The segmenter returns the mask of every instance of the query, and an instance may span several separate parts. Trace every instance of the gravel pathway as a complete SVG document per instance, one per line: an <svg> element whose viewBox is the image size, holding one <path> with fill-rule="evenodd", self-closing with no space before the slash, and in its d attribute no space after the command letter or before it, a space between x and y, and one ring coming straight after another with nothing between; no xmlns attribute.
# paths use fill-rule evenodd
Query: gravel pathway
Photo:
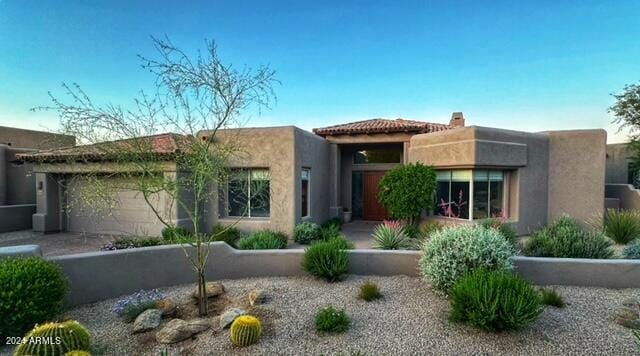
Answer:
<svg viewBox="0 0 640 356"><path fill-rule="evenodd" d="M165 347L155 343L153 332L134 336L130 334L131 325L119 321L110 311L115 299L85 306L69 311L69 315L86 325L93 333L100 355L159 355L166 349L169 355L320 355L339 354L378 355L383 354L406 355L580 355L588 354L609 355L631 355L640 353L631 332L611 321L612 312L626 297L640 298L639 289L612 290L608 289L559 286L555 289L564 296L568 306L563 309L548 308L534 325L522 331L493 334L448 321L449 304L447 300L434 294L420 278L398 276L390 277L373 277L349 276L345 281L333 284L305 277L260 278L222 281L229 296L240 297L254 288L266 289L269 298L263 306L263 313L273 320L266 322L264 335L258 344L244 348L231 347L227 330L212 329L204 332L194 339ZM352 327L347 333L340 335L318 335L314 328L314 315L317 310L329 304L346 309L352 320ZM356 299L359 285L366 280L374 281L379 285L384 296L382 300L369 303ZM192 284L163 290L171 297L179 300L194 289Z"/></svg>

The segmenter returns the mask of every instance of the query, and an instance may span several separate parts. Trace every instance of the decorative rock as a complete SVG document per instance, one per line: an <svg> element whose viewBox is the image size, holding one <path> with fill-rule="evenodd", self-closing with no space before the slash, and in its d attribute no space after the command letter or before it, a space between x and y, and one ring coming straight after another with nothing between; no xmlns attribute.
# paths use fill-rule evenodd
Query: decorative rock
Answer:
<svg viewBox="0 0 640 356"><path fill-rule="evenodd" d="M167 298L156 301L156 309L160 310L162 314L163 317L166 317L174 315L176 311L177 307L176 303L171 300L172 299Z"/></svg>
<svg viewBox="0 0 640 356"><path fill-rule="evenodd" d="M187 322L181 319L171 319L161 330L156 333L156 341L162 344L170 344L186 340L194 335L210 328L210 324L203 320L198 320L190 322Z"/></svg>
<svg viewBox="0 0 640 356"><path fill-rule="evenodd" d="M224 287L221 283L215 282L207 282L206 285L206 292L207 298L217 297L223 293L225 292ZM198 290L197 285L192 294L194 298L198 299Z"/></svg>
<svg viewBox="0 0 640 356"><path fill-rule="evenodd" d="M141 333L149 331L157 328L160 324L162 313L159 309L149 309L138 315L134 322L133 327L133 333Z"/></svg>
<svg viewBox="0 0 640 356"><path fill-rule="evenodd" d="M616 308L614 321L618 324L628 328L635 329L640 328L640 313L636 310L629 307L624 306L617 309Z"/></svg>
<svg viewBox="0 0 640 356"><path fill-rule="evenodd" d="M254 290L250 292L249 291L248 297L250 305L253 306L256 304L260 304L264 302L266 296L264 290L257 289L259 290Z"/></svg>
<svg viewBox="0 0 640 356"><path fill-rule="evenodd" d="M220 316L220 327L224 329L230 327L234 320L239 316L247 314L247 313L244 309L238 308L231 308L227 310Z"/></svg>

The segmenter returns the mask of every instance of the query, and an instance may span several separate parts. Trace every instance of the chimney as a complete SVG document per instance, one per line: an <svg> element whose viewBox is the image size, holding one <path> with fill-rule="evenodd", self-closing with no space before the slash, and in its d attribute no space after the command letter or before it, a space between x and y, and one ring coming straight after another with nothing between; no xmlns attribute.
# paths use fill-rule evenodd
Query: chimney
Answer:
<svg viewBox="0 0 640 356"><path fill-rule="evenodd" d="M462 112L453 112L451 116L451 119L449 125L453 127L464 127L465 125L465 120Z"/></svg>

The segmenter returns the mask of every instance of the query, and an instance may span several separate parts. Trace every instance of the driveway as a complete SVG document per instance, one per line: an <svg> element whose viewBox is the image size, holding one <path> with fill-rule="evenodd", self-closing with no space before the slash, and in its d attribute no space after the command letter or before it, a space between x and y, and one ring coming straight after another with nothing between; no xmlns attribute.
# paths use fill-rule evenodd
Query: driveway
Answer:
<svg viewBox="0 0 640 356"><path fill-rule="evenodd" d="M87 252L92 252L99 251L102 246L112 241L112 237L107 235L96 235L66 232L47 234L37 233L30 230L12 232L0 233L0 247L20 245L35 244L40 245L43 255L48 256L55 256Z"/></svg>

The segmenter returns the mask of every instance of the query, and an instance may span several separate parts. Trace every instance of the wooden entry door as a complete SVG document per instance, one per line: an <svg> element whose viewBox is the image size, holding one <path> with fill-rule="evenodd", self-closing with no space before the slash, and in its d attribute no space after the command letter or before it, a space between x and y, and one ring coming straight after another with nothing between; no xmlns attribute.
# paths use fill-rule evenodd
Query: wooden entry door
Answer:
<svg viewBox="0 0 640 356"><path fill-rule="evenodd" d="M378 185L385 173L384 171L373 171L371 172L363 172L363 220L381 221L382 220L388 219L388 211L378 202Z"/></svg>

